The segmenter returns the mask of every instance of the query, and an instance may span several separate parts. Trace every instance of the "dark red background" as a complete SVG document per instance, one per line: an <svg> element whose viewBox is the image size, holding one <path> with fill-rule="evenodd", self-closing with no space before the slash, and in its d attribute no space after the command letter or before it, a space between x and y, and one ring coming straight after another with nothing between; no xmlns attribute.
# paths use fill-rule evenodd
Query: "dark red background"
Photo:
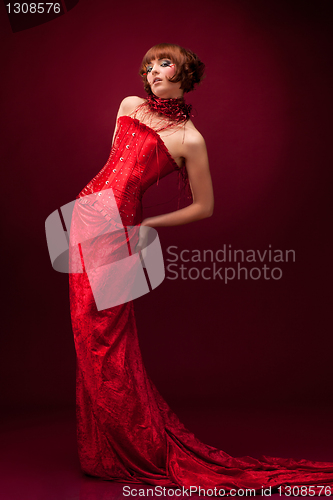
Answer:
<svg viewBox="0 0 333 500"><path fill-rule="evenodd" d="M53 21L13 35L3 6L1 6L2 98L2 236L2 298L1 401L6 412L22 412L75 406L75 354L69 313L68 276L52 270L46 243L44 224L49 213L72 200L105 163L108 157L117 109L122 98L128 95L145 95L137 72L143 55L154 43L171 42L193 49L206 64L207 78L199 88L186 99L195 106L195 124L206 139L215 191L215 212L211 218L185 226L158 230L163 249L175 244L181 249L218 249L230 244L233 248L266 250L271 243L272 248L296 250L296 263L282 264L283 278L278 281L235 280L226 285L219 280L173 281L166 279L157 290L135 301L140 341L147 370L164 397L174 406L221 408L259 409L292 408L307 411L318 406L323 415L332 405L331 238L332 98L332 3L327 1L307 2L227 1L118 2L81 0L73 10ZM176 180L173 176L147 195L146 206L158 199L168 200L177 194ZM174 202L145 212L158 214L177 207Z"/></svg>

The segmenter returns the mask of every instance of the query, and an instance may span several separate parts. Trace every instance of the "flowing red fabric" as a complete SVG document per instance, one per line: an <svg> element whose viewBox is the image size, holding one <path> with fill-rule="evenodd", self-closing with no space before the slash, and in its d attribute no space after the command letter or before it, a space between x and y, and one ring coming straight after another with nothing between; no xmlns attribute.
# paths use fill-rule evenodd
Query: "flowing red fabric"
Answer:
<svg viewBox="0 0 333 500"><path fill-rule="evenodd" d="M76 395L77 401L77 433L79 456L82 470L89 475L115 481L177 487L224 488L227 492L234 488L262 488L282 486L282 492L287 485L310 485L333 486L333 463L328 463L263 456L260 460L248 457L233 458L226 453L201 442L187 430L161 396L146 372L140 350L132 301L103 310L97 310L86 271L69 273L71 317L77 357ZM135 118L123 116L118 119L114 145L107 163L78 195L73 212L70 235L74 242L92 234L94 228L113 231L116 223L112 212L98 195L108 188L112 187L123 226L139 225L142 219L142 196L149 186L178 168L158 133ZM84 269L83 253L74 252L74 246L70 252L70 270L75 270L79 258ZM113 240L114 249L117 253L117 241Z"/></svg>

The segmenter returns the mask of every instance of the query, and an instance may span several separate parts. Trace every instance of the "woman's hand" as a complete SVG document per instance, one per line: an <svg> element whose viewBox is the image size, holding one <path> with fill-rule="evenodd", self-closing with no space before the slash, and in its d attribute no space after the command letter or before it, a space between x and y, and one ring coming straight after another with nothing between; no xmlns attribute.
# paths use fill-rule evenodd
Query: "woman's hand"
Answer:
<svg viewBox="0 0 333 500"><path fill-rule="evenodd" d="M149 232L151 231L151 227L150 227L145 224L145 219L141 224L139 229L138 236L138 240L135 246L135 251L136 253L140 253L141 261L143 258L143 264L145 268L144 262L145 258L147 255L147 250L149 243Z"/></svg>
<svg viewBox="0 0 333 500"><path fill-rule="evenodd" d="M149 227L145 226L143 221L140 226L138 234L138 240L135 246L135 251L137 252L141 251L147 247L148 243L148 235Z"/></svg>

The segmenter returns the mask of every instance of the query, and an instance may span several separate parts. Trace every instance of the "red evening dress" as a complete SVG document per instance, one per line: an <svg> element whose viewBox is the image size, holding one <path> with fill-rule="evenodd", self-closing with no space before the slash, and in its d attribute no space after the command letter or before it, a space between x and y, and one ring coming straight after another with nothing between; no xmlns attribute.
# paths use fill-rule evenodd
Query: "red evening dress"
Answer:
<svg viewBox="0 0 333 500"><path fill-rule="evenodd" d="M101 311L97 309L85 268L82 251L78 254L85 272L70 272L70 307L77 359L76 388L78 450L82 470L90 475L113 481L177 487L223 488L228 491L233 488L263 488L290 485L312 485L333 486L333 463L266 457L259 459L248 457L234 458L224 452L200 442L180 421L161 396L146 372L140 351L133 305L133 300ZM99 196L108 188L112 188L123 225L132 226L139 225L142 220L142 196L149 186L178 168L158 133L135 118L122 115L117 122L117 131L109 159L102 169L77 196L71 222L70 238L90 232L95 227L110 231L115 223L112 212ZM78 253L70 252L70 264L74 270Z"/></svg>

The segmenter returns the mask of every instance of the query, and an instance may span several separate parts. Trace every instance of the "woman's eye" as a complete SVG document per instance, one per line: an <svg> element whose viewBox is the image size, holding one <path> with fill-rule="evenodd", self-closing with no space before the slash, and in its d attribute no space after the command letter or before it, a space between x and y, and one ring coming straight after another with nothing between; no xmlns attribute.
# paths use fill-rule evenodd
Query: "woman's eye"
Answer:
<svg viewBox="0 0 333 500"><path fill-rule="evenodd" d="M161 63L161 67L167 67L172 65L171 61L164 61ZM153 67L151 66L147 66L146 71L148 73L152 72Z"/></svg>

